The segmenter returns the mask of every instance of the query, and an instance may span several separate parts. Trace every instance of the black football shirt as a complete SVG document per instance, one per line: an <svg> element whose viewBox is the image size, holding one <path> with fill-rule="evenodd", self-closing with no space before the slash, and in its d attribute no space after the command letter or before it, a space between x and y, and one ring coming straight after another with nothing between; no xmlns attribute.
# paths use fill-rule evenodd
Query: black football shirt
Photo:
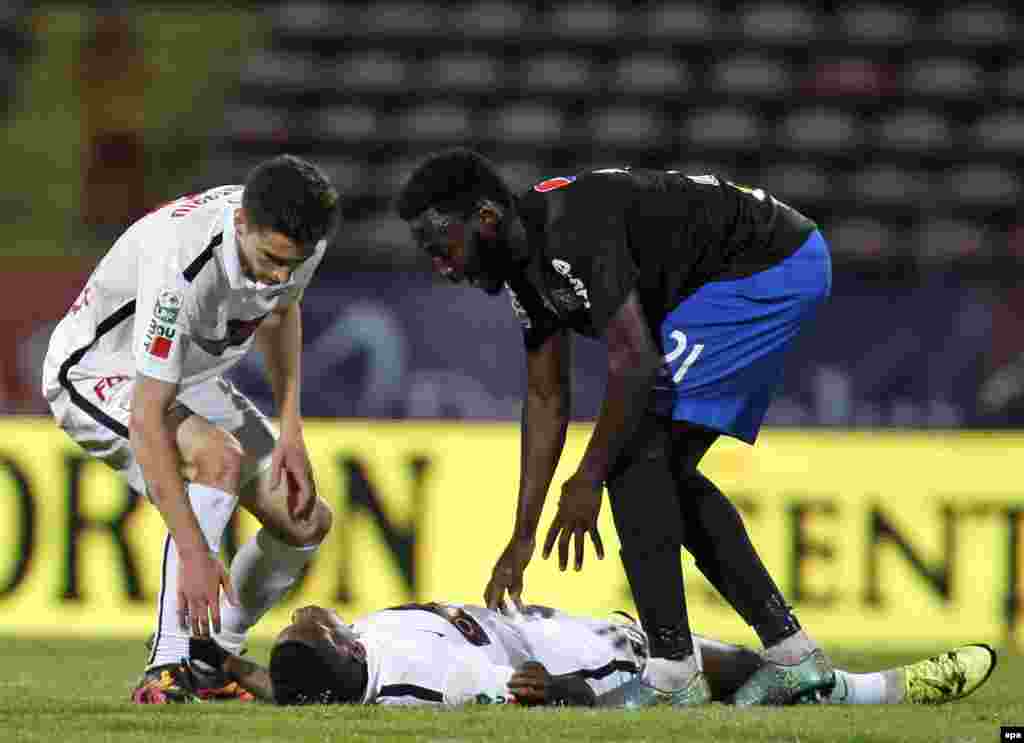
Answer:
<svg viewBox="0 0 1024 743"><path fill-rule="evenodd" d="M761 189L734 184L715 175L685 175L678 172L611 168L543 181L517 197L516 207L526 229L531 257L522 270L507 281L508 292L523 329L527 349L536 349L555 331L566 328L599 339L631 291L636 290L653 337L658 338L661 321L682 301L706 282L749 276L778 263L796 251L817 225Z"/></svg>

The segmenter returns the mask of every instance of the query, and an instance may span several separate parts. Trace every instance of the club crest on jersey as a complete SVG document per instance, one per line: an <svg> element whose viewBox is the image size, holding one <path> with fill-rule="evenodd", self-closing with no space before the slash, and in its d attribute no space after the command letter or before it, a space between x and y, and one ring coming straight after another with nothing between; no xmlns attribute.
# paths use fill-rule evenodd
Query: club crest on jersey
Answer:
<svg viewBox="0 0 1024 743"><path fill-rule="evenodd" d="M569 185L576 180L576 176L570 176L568 177L555 177L547 179L535 185L533 189L538 192L543 193L558 189Z"/></svg>
<svg viewBox="0 0 1024 743"><path fill-rule="evenodd" d="M154 309L154 316L159 321L167 323L175 323L181 308L183 299L180 291L164 289L157 297Z"/></svg>

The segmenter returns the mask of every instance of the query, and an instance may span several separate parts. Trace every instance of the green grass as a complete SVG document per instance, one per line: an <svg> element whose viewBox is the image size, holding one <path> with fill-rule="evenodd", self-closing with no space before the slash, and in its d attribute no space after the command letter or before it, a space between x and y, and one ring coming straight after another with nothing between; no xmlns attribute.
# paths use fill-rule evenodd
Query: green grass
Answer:
<svg viewBox="0 0 1024 743"><path fill-rule="evenodd" d="M188 741L193 743L239 741L246 743L277 740L299 743L318 741L433 741L438 743L578 740L590 743L638 743L642 741L685 741L689 743L725 743L731 741L781 741L807 743L841 741L998 742L1000 725L1024 724L1024 705L1018 692L1024 682L1024 658L1004 655L990 683L967 701L935 708L905 706L819 707L737 710L721 705L683 712L661 709L632 712L612 710L535 710L479 707L454 710L355 708L275 708L267 705L234 703L139 708L125 701L144 660L143 640L20 639L0 636L3 671L0 681L0 740L37 742ZM914 659L906 654L838 653L833 656L852 671L883 667ZM253 658L265 660L268 647L264 644L253 648Z"/></svg>

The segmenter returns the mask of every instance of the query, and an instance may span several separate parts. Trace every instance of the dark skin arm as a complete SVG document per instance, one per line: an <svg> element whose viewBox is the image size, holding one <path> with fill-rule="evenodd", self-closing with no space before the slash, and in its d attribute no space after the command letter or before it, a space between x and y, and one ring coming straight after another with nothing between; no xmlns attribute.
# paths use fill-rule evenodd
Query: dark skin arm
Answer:
<svg viewBox="0 0 1024 743"><path fill-rule="evenodd" d="M198 660L223 673L255 696L259 700L271 703L274 701L272 683L268 669L258 664L227 652L212 640L194 638L190 640L189 653L192 659Z"/></svg>
<svg viewBox="0 0 1024 743"><path fill-rule="evenodd" d="M563 485L558 511L544 542L543 557L548 558L557 538L560 570L566 570L570 543L575 536L575 569L582 569L584 549L584 535L590 533L599 559L603 557L603 549L597 527L603 484L612 465L635 430L644 413L649 392L663 359L648 327L637 295L634 289L613 317L605 333L609 364L607 388L601 411L585 453L575 474Z"/></svg>
<svg viewBox="0 0 1024 743"><path fill-rule="evenodd" d="M548 338L540 348L527 354L527 390L523 408L521 435L521 463L519 492L513 536L495 566L484 596L488 608L501 609L506 591L516 607L522 610L521 596L523 588L522 576L534 550L536 532L548 489L563 448L568 424L571 396L568 333L562 330Z"/></svg>

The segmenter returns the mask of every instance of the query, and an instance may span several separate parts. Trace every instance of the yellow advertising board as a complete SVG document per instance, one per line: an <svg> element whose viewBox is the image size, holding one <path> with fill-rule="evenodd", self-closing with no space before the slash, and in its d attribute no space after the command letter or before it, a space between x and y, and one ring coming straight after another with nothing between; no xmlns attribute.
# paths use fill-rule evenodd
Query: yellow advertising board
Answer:
<svg viewBox="0 0 1024 743"><path fill-rule="evenodd" d="M1015 640L1022 590L1024 498L1015 466L1024 450L1024 435L973 433L867 433L767 431L755 447L720 440L706 458L702 469L739 505L756 546L802 621L821 641L849 645L935 646L954 642ZM310 603L330 605L351 616L396 604L434 599L479 603L494 560L510 534L517 492L519 432L516 424L309 421L305 427L321 496L335 509L334 529L301 584L256 630L264 637L282 627L291 608ZM165 530L155 508L129 493L112 471L88 459L47 419L8 418L0 426L0 631L25 634L143 634L151 632ZM583 571L559 573L556 561L535 557L526 575L526 599L585 614L632 608L607 503L600 517L607 558L598 562L589 546ZM696 631L729 640L756 643L753 633L713 591L684 554L690 614ZM555 484L570 475L582 452L590 428L573 425ZM227 551L255 532L255 522L245 514L234 524ZM552 492L537 541L542 541L558 496Z"/></svg>

